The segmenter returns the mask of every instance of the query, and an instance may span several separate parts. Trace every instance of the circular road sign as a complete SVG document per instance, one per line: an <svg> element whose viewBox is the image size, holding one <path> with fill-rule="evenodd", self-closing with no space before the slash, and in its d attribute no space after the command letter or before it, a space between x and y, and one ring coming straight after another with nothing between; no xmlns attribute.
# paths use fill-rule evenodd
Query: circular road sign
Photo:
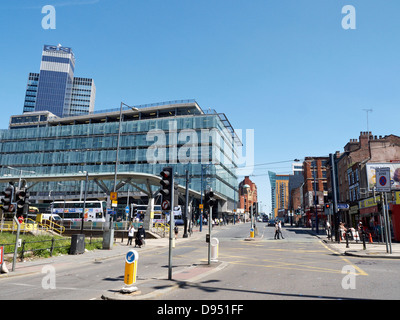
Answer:
<svg viewBox="0 0 400 320"><path fill-rule="evenodd" d="M387 182L387 180L385 176L381 176L379 180L379 184L382 186L386 186Z"/></svg>
<svg viewBox="0 0 400 320"><path fill-rule="evenodd" d="M170 202L168 200L164 200L162 203L162 209L166 210L169 209L170 205Z"/></svg>
<svg viewBox="0 0 400 320"><path fill-rule="evenodd" d="M137 260L138 260L139 255L138 255L137 251L133 250L131 250L127 252L125 260L126 260L126 263L130 264Z"/></svg>

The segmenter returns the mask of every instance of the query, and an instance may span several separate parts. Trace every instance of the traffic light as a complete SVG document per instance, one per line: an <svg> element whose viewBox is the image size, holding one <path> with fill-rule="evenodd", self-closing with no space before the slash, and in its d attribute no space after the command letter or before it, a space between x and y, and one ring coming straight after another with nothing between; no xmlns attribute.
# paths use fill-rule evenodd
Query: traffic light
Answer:
<svg viewBox="0 0 400 320"><path fill-rule="evenodd" d="M326 205L325 203L325 208L328 209L330 209L330 204L328 202Z"/></svg>
<svg viewBox="0 0 400 320"><path fill-rule="evenodd" d="M216 201L214 197L214 194L212 190L208 190L210 191L205 191L205 208L209 208L215 205Z"/></svg>
<svg viewBox="0 0 400 320"><path fill-rule="evenodd" d="M173 171L172 167L165 167L161 173L160 174L162 178L160 182L161 186L160 192L163 196L162 201L162 209L168 211L166 210L171 210L171 206L173 191Z"/></svg>
<svg viewBox="0 0 400 320"><path fill-rule="evenodd" d="M3 204L3 211L6 212L14 212L14 205L12 204L14 196L14 186L11 182L8 187L2 193L3 197L4 196L1 201Z"/></svg>
<svg viewBox="0 0 400 320"><path fill-rule="evenodd" d="M22 189L16 191L15 199L17 206L17 216L19 216L25 214L29 211L29 203L28 199L29 197L25 189L26 188L20 188Z"/></svg>

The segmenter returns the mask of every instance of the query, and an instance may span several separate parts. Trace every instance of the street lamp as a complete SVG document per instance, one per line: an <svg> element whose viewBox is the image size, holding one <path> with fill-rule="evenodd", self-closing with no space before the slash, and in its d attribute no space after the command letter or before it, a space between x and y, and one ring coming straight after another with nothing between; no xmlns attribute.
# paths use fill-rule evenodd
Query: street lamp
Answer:
<svg viewBox="0 0 400 320"><path fill-rule="evenodd" d="M23 172L28 173L36 174L35 173L37 172L33 171L19 169L9 166L6 167L9 169L20 171L20 173L18 187L19 188L21 187L21 183L22 175Z"/></svg>
<svg viewBox="0 0 400 320"><path fill-rule="evenodd" d="M84 218L86 206L87 191L88 177L88 172L86 171L79 171L79 173L85 173L86 175L85 183L84 200L82 216L81 221L81 234L83 234L84 224Z"/></svg>
<svg viewBox="0 0 400 320"><path fill-rule="evenodd" d="M251 191L251 189L250 185L246 184L242 186L245 192L248 196L247 199L247 203L249 203L249 198L251 195L251 208L248 206L246 207L250 208L249 213L250 213L250 217L251 229L254 228L253 218L253 197L254 191Z"/></svg>
<svg viewBox="0 0 400 320"><path fill-rule="evenodd" d="M128 105L123 102L121 102L120 106L119 125L117 141L116 158L115 166L114 185L113 191L116 192L117 171L117 169L119 158L118 160L119 154L119 149L121 129L122 115L122 111L123 105L124 105L130 108L134 111L138 111L140 109Z"/></svg>

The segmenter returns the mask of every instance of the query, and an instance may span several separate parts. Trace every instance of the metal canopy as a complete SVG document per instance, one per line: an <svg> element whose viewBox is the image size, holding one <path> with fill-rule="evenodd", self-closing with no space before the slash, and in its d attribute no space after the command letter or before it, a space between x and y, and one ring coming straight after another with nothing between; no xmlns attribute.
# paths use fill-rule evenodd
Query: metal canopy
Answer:
<svg viewBox="0 0 400 320"><path fill-rule="evenodd" d="M158 193L158 189L155 193L151 190L151 186L155 186L160 187L160 183L161 177L151 174L135 172L118 172L118 178L119 182L117 183L116 192L126 184L128 184L152 198ZM60 174L38 175L29 175L23 176L23 180L30 184L30 188L40 182L75 181L86 181L86 173L78 173L76 174ZM110 194L110 191L103 181L106 180L114 180L115 172L107 172L103 173L92 173L88 174L88 180L93 180L105 193ZM6 183L10 181L14 181L19 179L19 176L14 175L12 176L0 177L0 183ZM201 193L195 190L189 189L189 196L200 199L201 197ZM178 192L185 193L186 190L184 186L178 184ZM227 199L221 195L215 194L215 198L226 201Z"/></svg>

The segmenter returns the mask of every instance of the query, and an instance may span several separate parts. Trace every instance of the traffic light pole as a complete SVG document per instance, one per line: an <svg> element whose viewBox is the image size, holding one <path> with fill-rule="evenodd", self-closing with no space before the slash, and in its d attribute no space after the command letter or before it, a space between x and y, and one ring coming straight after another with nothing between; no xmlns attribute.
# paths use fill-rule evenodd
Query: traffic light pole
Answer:
<svg viewBox="0 0 400 320"><path fill-rule="evenodd" d="M171 182L171 199L170 204L171 202L170 209L170 219L169 240L169 248L168 269L168 280L172 280L172 257L173 241L174 241L173 237L173 233L175 225L173 209L174 207L174 182L173 175L172 173Z"/></svg>
<svg viewBox="0 0 400 320"><path fill-rule="evenodd" d="M209 229L209 233L208 250L208 265L212 264L211 263L211 241L212 223L212 206L210 206L208 210L209 212L208 219Z"/></svg>

